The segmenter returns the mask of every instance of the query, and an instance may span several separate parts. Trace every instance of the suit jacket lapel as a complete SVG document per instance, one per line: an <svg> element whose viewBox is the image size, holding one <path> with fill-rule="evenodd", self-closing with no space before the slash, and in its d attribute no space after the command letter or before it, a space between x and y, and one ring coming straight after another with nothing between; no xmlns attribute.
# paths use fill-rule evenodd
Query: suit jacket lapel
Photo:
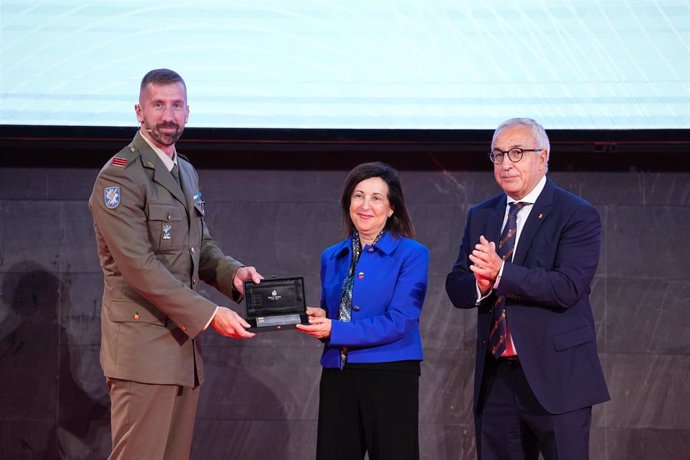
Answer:
<svg viewBox="0 0 690 460"><path fill-rule="evenodd" d="M553 206L554 185L548 178L546 185L537 199L522 229L517 246L517 249L512 262L518 265L522 265L528 250L532 243L541 225L545 221Z"/></svg>
<svg viewBox="0 0 690 460"><path fill-rule="evenodd" d="M503 199L499 199L493 213L488 216L485 238L486 237L488 241L492 241L498 244L505 214L505 209L507 204L507 200L504 194Z"/></svg>
<svg viewBox="0 0 690 460"><path fill-rule="evenodd" d="M153 180L166 189L179 201L187 208L187 201L183 192L179 185L172 176L158 156L151 148L146 141L140 138L141 134L137 133L133 143L140 153L144 167L153 170Z"/></svg>

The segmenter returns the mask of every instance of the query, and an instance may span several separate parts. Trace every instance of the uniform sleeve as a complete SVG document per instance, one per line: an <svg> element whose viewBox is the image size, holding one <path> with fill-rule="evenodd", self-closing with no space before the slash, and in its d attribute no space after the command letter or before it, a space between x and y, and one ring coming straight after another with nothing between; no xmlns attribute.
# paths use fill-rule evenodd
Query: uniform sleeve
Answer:
<svg viewBox="0 0 690 460"><path fill-rule="evenodd" d="M225 255L210 234L206 223L202 219L203 231L199 271L200 279L211 285L236 302L240 302L242 298L241 294L233 286L233 279L238 269L244 266L242 263L229 256Z"/></svg>

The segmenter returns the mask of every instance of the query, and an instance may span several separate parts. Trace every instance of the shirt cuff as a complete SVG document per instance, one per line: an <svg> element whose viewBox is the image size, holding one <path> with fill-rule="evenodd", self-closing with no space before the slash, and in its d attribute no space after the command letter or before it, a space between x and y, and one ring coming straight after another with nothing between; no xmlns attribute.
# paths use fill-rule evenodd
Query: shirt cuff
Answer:
<svg viewBox="0 0 690 460"><path fill-rule="evenodd" d="M498 289L502 275L504 269L505 263L505 261L503 261L500 269L493 286L493 290L494 290Z"/></svg>
<svg viewBox="0 0 690 460"><path fill-rule="evenodd" d="M217 306L212 315L202 330L203 331L205 331L209 326L215 317L215 316L217 313L219 307Z"/></svg>
<svg viewBox="0 0 690 460"><path fill-rule="evenodd" d="M494 289L490 289L483 297L482 295L478 283L475 284L476 288L477 298L475 305L479 305L483 300L490 296Z"/></svg>

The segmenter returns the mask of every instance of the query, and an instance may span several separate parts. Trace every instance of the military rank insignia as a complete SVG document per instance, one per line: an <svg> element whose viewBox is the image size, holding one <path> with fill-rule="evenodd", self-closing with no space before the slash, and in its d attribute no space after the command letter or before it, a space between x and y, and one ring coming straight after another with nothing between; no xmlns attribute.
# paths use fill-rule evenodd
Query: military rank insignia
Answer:
<svg viewBox="0 0 690 460"><path fill-rule="evenodd" d="M120 203L120 186L113 186L111 187L106 187L104 190L104 200L105 206L109 209L113 209L117 207Z"/></svg>
<svg viewBox="0 0 690 460"><path fill-rule="evenodd" d="M110 163L114 166L120 167L124 167L123 168L127 166L128 161L126 158L118 157L114 157Z"/></svg>

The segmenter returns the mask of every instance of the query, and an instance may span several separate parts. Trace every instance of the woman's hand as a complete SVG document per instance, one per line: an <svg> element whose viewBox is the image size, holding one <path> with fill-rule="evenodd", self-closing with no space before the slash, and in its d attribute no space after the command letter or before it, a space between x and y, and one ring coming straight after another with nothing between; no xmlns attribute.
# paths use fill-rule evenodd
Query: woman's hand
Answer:
<svg viewBox="0 0 690 460"><path fill-rule="evenodd" d="M304 333L309 335L318 339L324 339L330 337L332 321L326 317L326 311L321 308L307 307L307 314L309 318L309 324L307 325L297 324L296 328Z"/></svg>
<svg viewBox="0 0 690 460"><path fill-rule="evenodd" d="M307 307L307 308L306 312L309 317L314 317L325 318L326 316L326 312L323 308L315 307Z"/></svg>

